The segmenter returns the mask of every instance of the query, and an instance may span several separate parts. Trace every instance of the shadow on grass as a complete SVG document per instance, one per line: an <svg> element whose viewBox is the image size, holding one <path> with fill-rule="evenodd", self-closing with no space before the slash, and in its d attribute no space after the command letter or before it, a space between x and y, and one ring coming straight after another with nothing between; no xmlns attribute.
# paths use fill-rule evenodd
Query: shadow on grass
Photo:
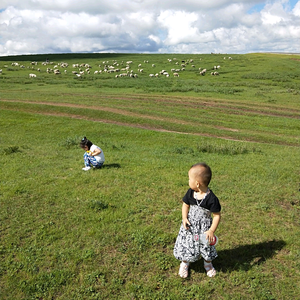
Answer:
<svg viewBox="0 0 300 300"><path fill-rule="evenodd" d="M273 240L256 244L246 245L240 246L233 249L223 250L218 251L218 258L214 262L214 266L216 270L221 271L225 273L235 271L237 270L246 271L250 270L253 266L263 264L266 260L270 259L280 251L286 244L286 242L282 240ZM203 259L190 266L197 272L203 272Z"/></svg>
<svg viewBox="0 0 300 300"><path fill-rule="evenodd" d="M121 168L121 165L116 163L114 164L102 164L104 165L100 168L104 169L117 168Z"/></svg>

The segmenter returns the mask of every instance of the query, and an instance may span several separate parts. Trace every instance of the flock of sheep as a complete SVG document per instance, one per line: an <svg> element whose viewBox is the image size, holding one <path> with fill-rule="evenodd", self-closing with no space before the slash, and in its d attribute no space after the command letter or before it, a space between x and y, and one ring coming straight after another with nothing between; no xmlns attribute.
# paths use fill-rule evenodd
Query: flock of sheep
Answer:
<svg viewBox="0 0 300 300"><path fill-rule="evenodd" d="M104 61L97 66L95 71L92 71L93 67L91 65L84 63L75 63L71 66L67 63L63 62L55 64L47 60L46 62L42 62L41 67L37 67L39 63L35 61L31 62L27 69L33 70L39 73L45 71L49 74L59 75L63 73L67 74L69 69L72 68L71 73L76 77L81 77L88 74L115 73L115 78L128 77L137 78L139 73L145 73L145 69L142 67L147 65L147 70L149 70L149 61L144 60L143 64L139 63L135 70L133 61L119 62L115 60L111 61ZM196 70L196 67L193 59L181 60L181 63L175 58L171 59L168 59L168 63L173 64L175 67L170 68L170 72L164 69L154 73L150 73L148 77L158 77L162 76L167 77L173 76L174 77L179 77L181 72L185 71L187 66ZM210 74L214 76L220 75L218 71L221 67L220 65L216 65L210 68L211 72ZM203 76L207 73L209 69L198 67L198 74ZM25 66L14 61L11 65L14 67L26 68ZM33 73L29 73L29 78L36 78L37 74ZM156 69L156 65L151 63L151 68ZM43 70L40 69L43 67L47 68ZM0 69L0 74L2 74L2 69ZM228 57L229 60L233 58ZM224 59L228 59L225 56ZM5 67L8 68L7 64Z"/></svg>

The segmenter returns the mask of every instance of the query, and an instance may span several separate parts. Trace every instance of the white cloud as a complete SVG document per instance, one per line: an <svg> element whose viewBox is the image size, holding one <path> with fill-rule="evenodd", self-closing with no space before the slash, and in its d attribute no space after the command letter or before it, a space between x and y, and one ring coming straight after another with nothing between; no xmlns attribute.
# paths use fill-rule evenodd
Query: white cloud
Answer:
<svg viewBox="0 0 300 300"><path fill-rule="evenodd" d="M193 24L198 18L196 13L190 13L182 11L174 11L168 10L161 13L158 18L158 22L162 28L166 28L168 32L168 35L165 41L165 45L174 45L180 43L192 43L198 41L199 43L199 32L197 28Z"/></svg>
<svg viewBox="0 0 300 300"><path fill-rule="evenodd" d="M298 1L293 10L293 14L296 16L300 17L300 1Z"/></svg>
<svg viewBox="0 0 300 300"><path fill-rule="evenodd" d="M200 53L220 52L227 53L242 53L258 51L273 51L300 52L299 38L300 26L300 1L276 0L265 1L255 0L213 0L209 1L189 0L184 1L180 0L115 0L105 1L91 0L2 0L0 4L0 55L35 53L66 52L149 52L158 53L167 52Z"/></svg>

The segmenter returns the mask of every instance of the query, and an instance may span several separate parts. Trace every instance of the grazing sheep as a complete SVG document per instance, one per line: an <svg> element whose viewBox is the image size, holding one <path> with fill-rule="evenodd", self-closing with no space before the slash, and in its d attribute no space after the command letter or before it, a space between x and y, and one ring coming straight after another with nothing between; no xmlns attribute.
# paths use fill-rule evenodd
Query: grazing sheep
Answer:
<svg viewBox="0 0 300 300"><path fill-rule="evenodd" d="M154 77L156 75L152 74L149 74L149 77Z"/></svg>
<svg viewBox="0 0 300 300"><path fill-rule="evenodd" d="M173 73L174 77L179 77L179 74L177 73Z"/></svg>
<svg viewBox="0 0 300 300"><path fill-rule="evenodd" d="M31 73L30 75L29 73L29 78L33 78L37 77L36 74Z"/></svg>
<svg viewBox="0 0 300 300"><path fill-rule="evenodd" d="M200 73L200 75L204 76L207 70L205 69L203 69Z"/></svg>

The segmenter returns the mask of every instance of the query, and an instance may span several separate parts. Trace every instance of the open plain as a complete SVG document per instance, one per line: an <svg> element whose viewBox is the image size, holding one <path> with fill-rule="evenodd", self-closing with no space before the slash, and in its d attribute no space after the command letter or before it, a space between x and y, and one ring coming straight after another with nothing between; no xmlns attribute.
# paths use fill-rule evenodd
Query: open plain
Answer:
<svg viewBox="0 0 300 300"><path fill-rule="evenodd" d="M299 55L261 54L232 55L216 54L59 54L0 57L0 154L1 165L0 190L0 299L211 299L297 299L300 291L300 244L299 240L300 176L300 62ZM202 261L193 264L189 278L183 281L178 275L179 262L173 257L173 248L181 220L181 200L188 187L188 168L198 161L206 161L213 170L212 189L220 199L222 207L222 220L217 232L219 239L217 250L219 255L214 264L218 274L213 280L205 275ZM83 172L83 152L77 145L84 135L105 151L106 163L102 169Z"/></svg>

